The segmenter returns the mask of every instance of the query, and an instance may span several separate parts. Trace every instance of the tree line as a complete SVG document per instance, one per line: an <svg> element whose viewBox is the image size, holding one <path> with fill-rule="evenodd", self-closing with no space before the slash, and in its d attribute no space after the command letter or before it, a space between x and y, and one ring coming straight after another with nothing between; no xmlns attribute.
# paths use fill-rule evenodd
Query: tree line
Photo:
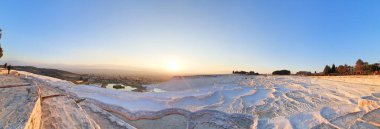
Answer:
<svg viewBox="0 0 380 129"><path fill-rule="evenodd" d="M273 72L272 71L272 75L290 75L291 73L291 71L287 70L278 70Z"/></svg>
<svg viewBox="0 0 380 129"><path fill-rule="evenodd" d="M364 60L358 59L355 64L355 66L350 66L346 64L344 65L339 65L337 68L334 63L331 67L328 65L326 65L323 71L323 75L366 75L375 74L379 74L380 66L380 64L378 63L370 64L367 62L362 61Z"/></svg>
<svg viewBox="0 0 380 129"><path fill-rule="evenodd" d="M260 74L253 71L245 72L247 71L234 71L231 73L236 74L249 75L258 75Z"/></svg>

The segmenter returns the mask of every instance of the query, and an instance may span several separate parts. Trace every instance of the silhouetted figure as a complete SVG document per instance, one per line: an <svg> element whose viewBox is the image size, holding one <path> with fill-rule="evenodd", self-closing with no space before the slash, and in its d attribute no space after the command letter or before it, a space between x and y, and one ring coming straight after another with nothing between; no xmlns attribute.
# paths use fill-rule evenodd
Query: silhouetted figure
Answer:
<svg viewBox="0 0 380 129"><path fill-rule="evenodd" d="M1 42L0 44L0 59L3 55L3 50L1 46ZM1 28L0 31L0 39L1 41L2 32Z"/></svg>
<svg viewBox="0 0 380 129"><path fill-rule="evenodd" d="M4 66L5 70L7 67L7 63L5 63Z"/></svg>
<svg viewBox="0 0 380 129"><path fill-rule="evenodd" d="M7 68L8 70L8 74L10 74L11 69L11 65L10 64Z"/></svg>

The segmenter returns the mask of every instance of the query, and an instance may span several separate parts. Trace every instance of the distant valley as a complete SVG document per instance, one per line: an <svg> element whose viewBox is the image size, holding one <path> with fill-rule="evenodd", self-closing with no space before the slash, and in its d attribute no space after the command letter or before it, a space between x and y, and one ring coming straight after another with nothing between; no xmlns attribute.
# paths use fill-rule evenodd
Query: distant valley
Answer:
<svg viewBox="0 0 380 129"><path fill-rule="evenodd" d="M36 74L52 77L64 80L70 81L76 84L80 84L93 85L101 87L105 87L109 84L119 84L129 86L136 88L138 89L134 90L135 91L141 92L145 91L144 85L150 84L157 83L170 79L170 77L162 76L164 77L156 76L132 75L130 74L111 74L105 73L107 74L95 73L84 73L80 74L62 70L47 68L39 68L32 66L13 66L12 69L22 71L24 71Z"/></svg>

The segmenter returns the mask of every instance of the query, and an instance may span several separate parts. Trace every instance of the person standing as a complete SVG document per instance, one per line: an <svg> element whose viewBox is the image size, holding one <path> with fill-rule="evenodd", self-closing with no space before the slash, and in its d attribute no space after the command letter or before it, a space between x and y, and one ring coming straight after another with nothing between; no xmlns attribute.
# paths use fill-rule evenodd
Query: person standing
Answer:
<svg viewBox="0 0 380 129"><path fill-rule="evenodd" d="M3 50L1 46L1 42L0 43L0 59L3 55ZM0 41L1 41L2 31L0 28Z"/></svg>
<svg viewBox="0 0 380 129"><path fill-rule="evenodd" d="M8 74L10 74L11 69L11 65L8 65L7 70L8 68Z"/></svg>

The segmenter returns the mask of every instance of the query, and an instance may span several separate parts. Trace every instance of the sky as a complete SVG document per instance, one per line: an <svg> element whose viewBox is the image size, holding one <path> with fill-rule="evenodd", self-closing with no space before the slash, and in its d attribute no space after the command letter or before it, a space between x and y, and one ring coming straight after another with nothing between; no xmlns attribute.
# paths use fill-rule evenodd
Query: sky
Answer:
<svg viewBox="0 0 380 129"><path fill-rule="evenodd" d="M0 27L3 31L1 44L5 52L2 61L18 61L26 64L50 64L54 66L64 65L79 66L97 66L152 70L182 74L213 73L228 73L234 70L251 70L261 73L270 73L275 70L288 69L294 73L301 70L321 72L326 64L347 64L352 65L360 58L371 63L380 62L380 1L376 0L359 1L355 0L215 0L93 0L0 0Z"/></svg>

